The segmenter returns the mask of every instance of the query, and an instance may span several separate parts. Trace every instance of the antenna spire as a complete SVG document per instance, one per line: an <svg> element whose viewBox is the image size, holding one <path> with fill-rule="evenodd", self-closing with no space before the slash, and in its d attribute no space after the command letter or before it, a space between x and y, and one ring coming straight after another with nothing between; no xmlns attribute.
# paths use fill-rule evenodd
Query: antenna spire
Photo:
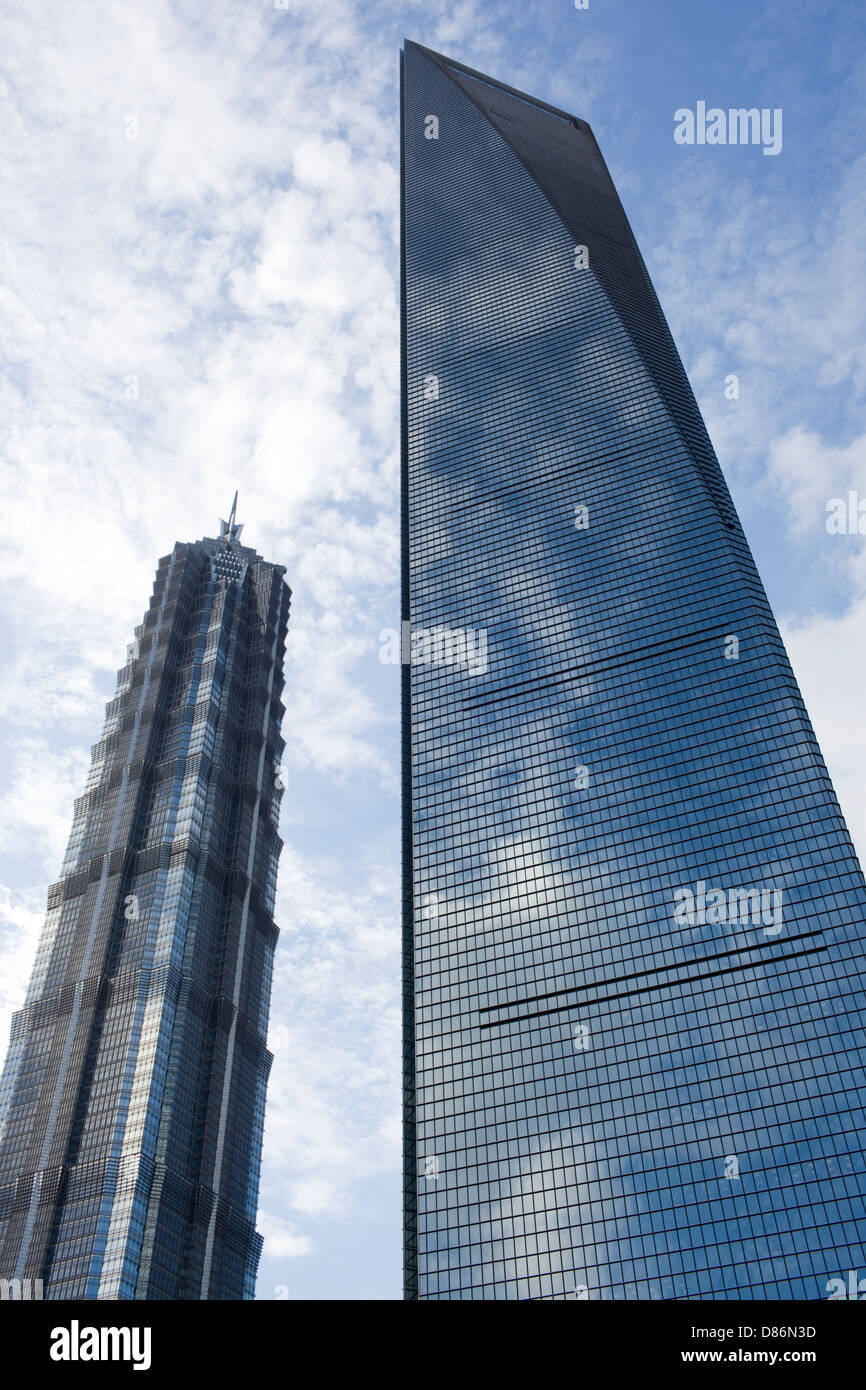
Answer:
<svg viewBox="0 0 866 1390"><path fill-rule="evenodd" d="M238 490L236 490L234 496L230 512L228 521L220 520L220 538L229 542L239 540L244 525L236 523L236 515L238 495Z"/></svg>

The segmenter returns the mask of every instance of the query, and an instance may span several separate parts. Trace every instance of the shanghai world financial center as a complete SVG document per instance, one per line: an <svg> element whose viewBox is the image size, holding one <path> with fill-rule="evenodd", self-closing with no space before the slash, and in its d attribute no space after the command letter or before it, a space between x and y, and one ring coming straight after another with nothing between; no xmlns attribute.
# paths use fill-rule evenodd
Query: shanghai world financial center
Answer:
<svg viewBox="0 0 866 1390"><path fill-rule="evenodd" d="M595 138L586 123L412 43L403 53L404 624L411 623L412 663L404 667L405 1293L416 1299L825 1299L828 1282L864 1265L862 1032L865 884L776 625L670 333Z"/></svg>
<svg viewBox="0 0 866 1390"><path fill-rule="evenodd" d="M862 1061L860 1057L865 883L756 568L653 287L591 129L579 119L411 42L401 64L403 456L402 526L404 1295L409 1300L816 1300L865 1261ZM290 596L280 567L242 544L234 507L218 538L180 545L160 561L151 605L120 673L49 908L25 1005L15 1017L0 1097L0 1278L43 1285L46 1299L252 1299L261 1244L256 1218L265 1099L279 820L283 656Z"/></svg>

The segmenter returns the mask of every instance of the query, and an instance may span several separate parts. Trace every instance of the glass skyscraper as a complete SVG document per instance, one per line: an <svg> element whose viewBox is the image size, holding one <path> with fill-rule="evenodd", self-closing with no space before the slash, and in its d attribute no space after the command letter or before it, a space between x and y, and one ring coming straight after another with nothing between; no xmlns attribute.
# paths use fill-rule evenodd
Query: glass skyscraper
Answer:
<svg viewBox="0 0 866 1390"><path fill-rule="evenodd" d="M410 42L403 53L403 615L405 1267L408 1299L823 1299L850 1270L865 1272L862 1027L865 884L772 613L675 346L604 161L587 123Z"/></svg>
<svg viewBox="0 0 866 1390"><path fill-rule="evenodd" d="M178 545L159 562L151 605L129 649L74 819L60 880L49 889L47 915L24 1007L16 1014L0 1092L0 1278L41 1281L46 1299L252 1299L262 1240L255 1227L266 1087L271 1058L266 1046L272 963L278 933L273 916L278 861L283 657L290 601L283 570L241 544L234 504L219 538Z"/></svg>

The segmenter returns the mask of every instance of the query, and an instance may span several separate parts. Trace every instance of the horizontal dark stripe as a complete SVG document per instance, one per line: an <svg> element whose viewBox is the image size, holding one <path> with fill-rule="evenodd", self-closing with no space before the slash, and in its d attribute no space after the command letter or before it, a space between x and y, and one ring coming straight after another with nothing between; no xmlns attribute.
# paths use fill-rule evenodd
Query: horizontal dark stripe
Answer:
<svg viewBox="0 0 866 1390"><path fill-rule="evenodd" d="M684 966L728 958L781 944L781 940L767 940L727 951L708 954L703 957L680 961L670 965L663 965L582 985L526 997L522 999L495 1005L485 1006L478 1011L482 1014L520 1006L566 995L637 979L653 974L682 969ZM786 943L793 941L823 936L823 928L786 938Z"/></svg>
<svg viewBox="0 0 866 1390"><path fill-rule="evenodd" d="M789 960L826 952L828 947L821 946L774 957L767 961L756 961L708 973L658 983L595 999L583 1000L534 1013L480 1023L480 1027L485 1029L519 1023L576 1009L614 1002L618 1000L668 988L677 988L685 985L736 973L765 964L775 964L785 960Z"/></svg>

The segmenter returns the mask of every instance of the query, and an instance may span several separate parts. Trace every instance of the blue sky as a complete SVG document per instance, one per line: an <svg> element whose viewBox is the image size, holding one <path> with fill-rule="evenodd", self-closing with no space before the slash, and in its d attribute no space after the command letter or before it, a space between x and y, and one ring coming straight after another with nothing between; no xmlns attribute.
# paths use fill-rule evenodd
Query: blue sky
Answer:
<svg viewBox="0 0 866 1390"><path fill-rule="evenodd" d="M397 52L407 36L590 120L619 190L734 494L859 851L866 849L866 754L858 716L866 662L866 556L862 537L827 534L826 501L866 487L866 250L866 53L861 6L853 0L732 0L723 7L686 0L593 0L579 12L571 0L391 4L338 0L128 4L115 0L38 8L9 1L0 20L0 432L0 768L0 1029L22 1000L45 903L127 642L146 607L156 561L177 540L212 534L238 486L245 541L287 568L295 599L288 648L284 841L277 919L282 928L272 1012L272 1069L261 1200L260 1297L363 1299L400 1297L398 668L379 664L379 631L397 624L398 501ZM750 146L678 146L673 139L675 110L707 106L782 108L783 149L775 159ZM725 399L725 378L739 376L739 400Z"/></svg>

